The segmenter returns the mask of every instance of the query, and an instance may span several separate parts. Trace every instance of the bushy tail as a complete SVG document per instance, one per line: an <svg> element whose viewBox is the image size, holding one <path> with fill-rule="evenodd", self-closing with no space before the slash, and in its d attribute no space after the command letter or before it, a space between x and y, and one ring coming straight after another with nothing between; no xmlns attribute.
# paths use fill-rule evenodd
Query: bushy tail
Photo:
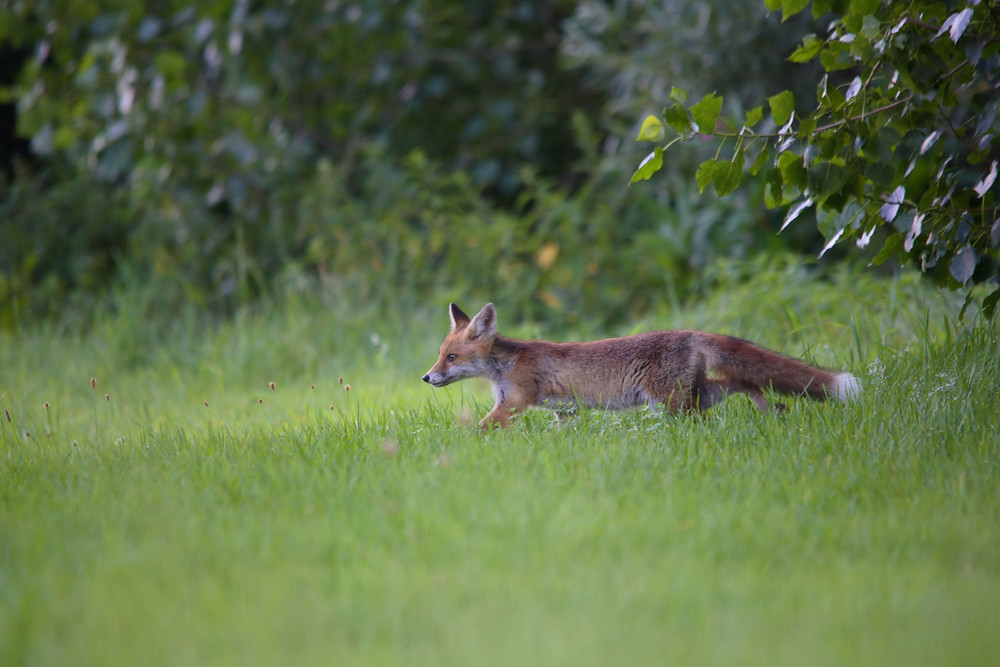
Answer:
<svg viewBox="0 0 1000 667"><path fill-rule="evenodd" d="M711 346L714 355L709 364L711 370L729 382L750 389L765 390L769 388L780 393L791 395L806 395L819 400L831 398L847 401L856 397L861 392L861 384L857 377L849 373L826 370L780 354L741 339L718 335Z"/></svg>
<svg viewBox="0 0 1000 667"><path fill-rule="evenodd" d="M833 386L829 389L831 396L845 402L853 399L859 395L862 388L859 379L851 373L844 372L835 374Z"/></svg>

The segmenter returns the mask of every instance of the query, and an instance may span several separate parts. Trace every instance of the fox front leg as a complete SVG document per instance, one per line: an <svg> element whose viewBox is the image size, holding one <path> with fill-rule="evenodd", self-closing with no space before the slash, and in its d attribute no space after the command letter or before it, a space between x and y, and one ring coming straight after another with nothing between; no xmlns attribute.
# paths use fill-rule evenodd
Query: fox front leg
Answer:
<svg viewBox="0 0 1000 667"><path fill-rule="evenodd" d="M495 427L498 428L505 428L509 420L510 414L507 410L501 408L501 406L495 406L479 423L480 430L488 431Z"/></svg>
<svg viewBox="0 0 1000 667"><path fill-rule="evenodd" d="M481 429L488 430L493 427L505 428L511 416L527 408L530 402L518 393L506 391L500 388L495 388L496 402L493 408L481 421L479 425Z"/></svg>

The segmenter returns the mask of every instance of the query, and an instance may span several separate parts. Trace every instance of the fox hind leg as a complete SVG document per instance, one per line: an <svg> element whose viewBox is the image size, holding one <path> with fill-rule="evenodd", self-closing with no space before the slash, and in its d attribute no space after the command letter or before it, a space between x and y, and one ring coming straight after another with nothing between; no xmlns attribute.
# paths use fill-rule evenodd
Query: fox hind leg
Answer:
<svg viewBox="0 0 1000 667"><path fill-rule="evenodd" d="M690 382L686 385L682 382L678 382L668 388L654 386L645 388L644 392L647 403L651 411L658 414L662 410L671 415L688 412L698 408L697 392L692 391Z"/></svg>
<svg viewBox="0 0 1000 667"><path fill-rule="evenodd" d="M706 371L706 360L702 354L693 354L687 364L682 369L674 365L666 365L660 372L651 374L640 383L640 388L651 408L656 412L661 405L670 415L707 409L699 406L700 397L707 382ZM724 394L712 395L716 401L724 399Z"/></svg>
<svg viewBox="0 0 1000 667"><path fill-rule="evenodd" d="M753 384L737 381L724 377L709 377L705 356L697 353L692 355L686 371L668 378L658 378L643 387L651 407L662 405L671 414L694 411L702 413L719 404L732 394L746 393L760 411L768 412L772 409L761 388ZM772 408L779 413L785 409L784 404L776 403Z"/></svg>
<svg viewBox="0 0 1000 667"><path fill-rule="evenodd" d="M786 406L782 403L775 403L770 405L762 390L758 387L719 379L711 379L705 378L699 387L698 396L698 409L704 411L720 403L732 394L745 392L761 412L768 412L772 410L780 414L786 410Z"/></svg>
<svg viewBox="0 0 1000 667"><path fill-rule="evenodd" d="M706 378L701 384L698 391L698 407L700 411L705 411L716 405L720 404L732 393L736 391L735 387L731 384L723 381L715 380L710 380Z"/></svg>

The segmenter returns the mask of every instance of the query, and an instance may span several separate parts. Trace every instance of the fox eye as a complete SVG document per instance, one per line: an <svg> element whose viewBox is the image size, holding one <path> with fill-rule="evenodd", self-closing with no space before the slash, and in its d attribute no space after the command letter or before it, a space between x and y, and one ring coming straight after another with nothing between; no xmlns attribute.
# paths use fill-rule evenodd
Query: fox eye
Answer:
<svg viewBox="0 0 1000 667"><path fill-rule="evenodd" d="M448 362L452 362L456 360L457 359L457 355L453 353L452 354L448 354L446 358Z"/></svg>

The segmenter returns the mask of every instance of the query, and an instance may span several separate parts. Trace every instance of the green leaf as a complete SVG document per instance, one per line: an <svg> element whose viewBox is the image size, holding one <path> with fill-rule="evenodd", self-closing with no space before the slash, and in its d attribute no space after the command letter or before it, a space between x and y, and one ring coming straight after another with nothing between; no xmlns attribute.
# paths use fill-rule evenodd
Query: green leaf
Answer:
<svg viewBox="0 0 1000 667"><path fill-rule="evenodd" d="M813 0L812 17L818 18L833 10L833 0Z"/></svg>
<svg viewBox="0 0 1000 667"><path fill-rule="evenodd" d="M847 101L845 94L840 88L831 85L824 90L824 94L820 98L820 103L836 111L841 109Z"/></svg>
<svg viewBox="0 0 1000 667"><path fill-rule="evenodd" d="M802 120L799 125L798 136L808 139L809 135L812 135L816 128L817 123L814 117L810 117Z"/></svg>
<svg viewBox="0 0 1000 667"><path fill-rule="evenodd" d="M764 0L764 4L769 11L775 11L781 7L781 0Z"/></svg>
<svg viewBox="0 0 1000 667"><path fill-rule="evenodd" d="M850 52L851 45L835 41L828 43L827 48L820 53L820 61L822 65L827 72L837 71L853 67L857 65L855 59Z"/></svg>
<svg viewBox="0 0 1000 667"><path fill-rule="evenodd" d="M877 18L869 14L869 15L864 16L861 29L860 29L859 34L869 41L874 41L879 37L881 29L881 24Z"/></svg>
<svg viewBox="0 0 1000 667"><path fill-rule="evenodd" d="M893 164L893 157L900 144L901 138L900 132L891 125L886 125L870 138L870 143L875 144L874 146L878 159L884 164L889 165Z"/></svg>
<svg viewBox="0 0 1000 667"><path fill-rule="evenodd" d="M893 185L895 178L895 171L891 165L880 162L871 162L864 167L863 172L865 178L869 180L874 190L880 192L889 188Z"/></svg>
<svg viewBox="0 0 1000 667"><path fill-rule="evenodd" d="M636 141L659 141L663 139L665 135L665 130L662 122L656 116L650 115L645 118Z"/></svg>
<svg viewBox="0 0 1000 667"><path fill-rule="evenodd" d="M851 45L850 53L861 62L868 62L872 60L876 57L875 49L870 40L859 36Z"/></svg>
<svg viewBox="0 0 1000 667"><path fill-rule="evenodd" d="M849 15L869 15L878 10L879 5L881 4L880 0L851 0L849 8Z"/></svg>
<svg viewBox="0 0 1000 667"><path fill-rule="evenodd" d="M648 155L640 164L630 181L632 183L644 180L648 180L651 176L661 169L662 165L662 161L663 149L660 147L656 147L653 152Z"/></svg>
<svg viewBox="0 0 1000 667"><path fill-rule="evenodd" d="M997 288L983 300L982 307L982 311L987 318L992 318L995 312L997 305L1000 300L1000 288Z"/></svg>
<svg viewBox="0 0 1000 667"><path fill-rule="evenodd" d="M765 144L765 146L758 155L754 162L748 170L751 175L756 176L767 162L770 157L770 151Z"/></svg>
<svg viewBox="0 0 1000 667"><path fill-rule="evenodd" d="M872 265L877 267L896 254L898 247L903 239L903 235L897 232L887 238L882 248L872 261Z"/></svg>
<svg viewBox="0 0 1000 667"><path fill-rule="evenodd" d="M664 111L664 120L672 127L677 130L682 137L688 138L694 131L689 113L684 107L679 104L675 104Z"/></svg>
<svg viewBox="0 0 1000 667"><path fill-rule="evenodd" d="M808 34L803 40L803 44L799 47L789 56L788 60L792 62L801 63L807 62L815 58L820 52L826 43L812 34Z"/></svg>
<svg viewBox="0 0 1000 667"><path fill-rule="evenodd" d="M783 14L782 22L786 21L790 18L804 9L808 5L810 0L781 0L781 6Z"/></svg>
<svg viewBox="0 0 1000 667"><path fill-rule="evenodd" d="M808 175L804 165L803 158L791 151L784 151L778 157L778 169L780 170L784 183L802 190L806 188Z"/></svg>
<svg viewBox="0 0 1000 667"><path fill-rule="evenodd" d="M732 161L724 162L716 162L712 169L712 182L719 197L723 197L737 188L741 182L743 177L743 151L739 150L734 156Z"/></svg>
<svg viewBox="0 0 1000 667"><path fill-rule="evenodd" d="M794 108L794 97L791 91L786 90L768 98L768 102L770 107L773 119L777 125L782 126L786 124L791 117L792 112Z"/></svg>
<svg viewBox="0 0 1000 667"><path fill-rule="evenodd" d="M699 193L703 193L707 186L712 182L713 171L717 161L715 159L712 159L702 162L696 174L696 178L699 188Z"/></svg>
<svg viewBox="0 0 1000 667"><path fill-rule="evenodd" d="M778 168L771 168L766 175L765 200L765 204L768 209L773 209L783 205L783 185L781 173Z"/></svg>
<svg viewBox="0 0 1000 667"><path fill-rule="evenodd" d="M965 314L968 308L971 304L973 299L973 292L970 290L966 295L965 299L958 316L959 321L965 321Z"/></svg>
<svg viewBox="0 0 1000 667"><path fill-rule="evenodd" d="M694 121L698 128L698 131L704 134L710 134L714 133L716 123L722 107L723 102L723 98L718 96L713 93L709 93L699 102L691 107L690 111Z"/></svg>
<svg viewBox="0 0 1000 667"><path fill-rule="evenodd" d="M759 106L747 112L744 125L749 128L755 125L763 119L763 108Z"/></svg>
<svg viewBox="0 0 1000 667"><path fill-rule="evenodd" d="M684 90L676 87L672 87L670 93L670 98L674 103L682 105L686 103L687 99L687 92Z"/></svg>
<svg viewBox="0 0 1000 667"><path fill-rule="evenodd" d="M817 200L822 201L842 187L844 183L844 169L830 162L816 162L808 171L808 186L811 192L814 192Z"/></svg>
<svg viewBox="0 0 1000 667"><path fill-rule="evenodd" d="M824 237L829 239L838 231L843 230L848 231L858 228L858 221L863 218L864 210L860 204L852 201L840 211L830 211L823 207L817 207L817 227Z"/></svg>

